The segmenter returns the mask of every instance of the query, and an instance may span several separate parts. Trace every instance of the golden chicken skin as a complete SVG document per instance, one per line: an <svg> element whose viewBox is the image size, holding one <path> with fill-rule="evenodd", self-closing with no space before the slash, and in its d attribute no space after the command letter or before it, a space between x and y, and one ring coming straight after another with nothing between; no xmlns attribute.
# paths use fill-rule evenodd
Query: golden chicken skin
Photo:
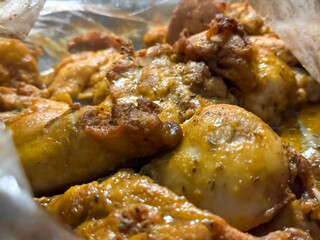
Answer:
<svg viewBox="0 0 320 240"><path fill-rule="evenodd" d="M209 69L205 63L190 61L186 63L176 63L174 60L174 52L171 46L167 44L164 44L137 51L133 57L126 54L122 54L113 49L102 50L97 52L85 51L72 54L63 58L59 65L56 67L52 82L48 89L51 94L51 99L70 103L79 101L83 104L99 104L103 107L109 107L114 104L135 103L138 98L143 97L155 102L163 109L159 115L161 120L170 120L181 123L192 116L196 108L218 102L229 103L236 104L236 100L227 87L222 78L211 74Z"/></svg>
<svg viewBox="0 0 320 240"><path fill-rule="evenodd" d="M316 184L320 190L320 186L320 126L320 105L311 105L303 107L302 109L293 116L288 117L284 123L279 131L281 137L284 141L289 143L297 150L301 152L303 156L307 159L310 165L316 181Z"/></svg>
<svg viewBox="0 0 320 240"><path fill-rule="evenodd" d="M252 44L241 26L234 20L218 14L211 24L209 30L190 37L189 38L187 32L175 43L174 47L178 57L178 61L204 61L209 67L211 72L228 80L233 87L239 91L236 95L241 106L261 117L265 121L274 125L280 122L282 113L296 103L298 88L294 73L290 67L273 53L265 48L258 47L254 44Z"/></svg>
<svg viewBox="0 0 320 240"><path fill-rule="evenodd" d="M158 44L162 44L166 43L166 39L168 31L166 27L156 27L158 28L153 28L146 32L143 37L143 44L142 48L148 48L154 46Z"/></svg>
<svg viewBox="0 0 320 240"><path fill-rule="evenodd" d="M247 231L271 219L293 196L289 186L291 177L290 169L294 163L289 162L288 150L283 144L279 136L273 132L269 126L256 116L239 107L231 105L217 104L201 109L190 119L181 125L184 135L183 141L176 149L162 157L154 160L141 171L150 176L158 183L167 187L179 195L184 196L191 202L202 209L206 209L222 217L231 225L241 230ZM309 175L308 169L299 176ZM298 159L296 163L302 163L304 159Z"/></svg>
<svg viewBox="0 0 320 240"><path fill-rule="evenodd" d="M230 103L236 103L235 99L221 78L211 75L210 71L204 63L190 61L186 63L175 63L172 59L172 48L168 45L161 45L137 51L134 65L129 61L119 61L115 63L113 69L107 73L107 77L110 82L110 95L102 105L112 102L117 103L131 102L142 96L155 102L163 109L159 116L161 120L170 120L181 123L192 116L197 108L219 102Z"/></svg>
<svg viewBox="0 0 320 240"><path fill-rule="evenodd" d="M320 240L320 229L319 225L320 219L320 207L319 200L310 198L308 199L303 198L301 199L292 201L285 206L271 221L260 226L252 231L253 234L260 236L264 235L270 232L292 227L297 228L309 233L314 240Z"/></svg>
<svg viewBox="0 0 320 240"><path fill-rule="evenodd" d="M157 154L162 154L173 148L180 142L182 136L180 126L173 122L163 122L158 118L159 108L150 101L139 99L137 105L131 104L116 105L109 109L96 106L87 106L80 108L76 106L70 107L66 103L43 99L39 99L27 108L5 120L6 127L11 130L16 147L23 166L35 194L45 194L72 184L81 183L102 176L121 166L137 166L142 163L144 158Z"/></svg>
<svg viewBox="0 0 320 240"><path fill-rule="evenodd" d="M232 240L267 239L272 240L307 239L311 239L308 235L299 230L293 229L286 229L282 231L273 232L262 238L258 238L230 227L224 220L219 217L197 208L193 205L183 198L179 197L166 188L153 183L151 179L145 176L141 176L132 172L122 170L106 180L72 187L63 194L48 198L44 197L35 200L42 206L58 218L58 219L72 228L80 235L86 239L139 240L174 239L193 239L210 240L227 239Z"/></svg>
<svg viewBox="0 0 320 240"><path fill-rule="evenodd" d="M0 86L11 87L16 87L17 83L23 82L35 86L39 88L43 88L44 86L40 78L40 74L37 65L37 56L42 52L37 48L30 47L23 43L19 40L13 39L0 38Z"/></svg>
<svg viewBox="0 0 320 240"><path fill-rule="evenodd" d="M237 3L227 3L226 6L224 14L228 17L234 19L242 25L247 34L252 35L262 35L267 33L270 31L269 28L255 11L250 5L244 2L241 2Z"/></svg>

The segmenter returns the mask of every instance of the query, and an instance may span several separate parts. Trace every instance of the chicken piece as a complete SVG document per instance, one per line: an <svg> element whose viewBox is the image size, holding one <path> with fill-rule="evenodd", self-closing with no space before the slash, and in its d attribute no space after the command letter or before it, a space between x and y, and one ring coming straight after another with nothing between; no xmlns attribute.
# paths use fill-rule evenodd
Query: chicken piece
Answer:
<svg viewBox="0 0 320 240"><path fill-rule="evenodd" d="M265 49L256 47L251 45L245 33L237 22L222 16L217 16L213 21L208 31L189 37L184 36L174 46L180 61L203 61L207 63L212 73L225 78L230 82L232 86L239 90L238 99L243 107L259 116L265 121L272 123L278 123L281 119L281 113L296 102L298 88L293 71L282 61L271 52Z"/></svg>
<svg viewBox="0 0 320 240"><path fill-rule="evenodd" d="M276 216L271 222L262 225L255 229L254 229L253 233L256 235L264 235L269 232L287 228L292 227L304 230L304 231L309 233L314 240L320 240L320 229L319 225L320 219L320 205L318 200L312 199L302 199L300 200L296 200L286 205Z"/></svg>
<svg viewBox="0 0 320 240"><path fill-rule="evenodd" d="M320 101L320 83L319 83L308 74L303 68L295 67L296 68L292 68L294 72L299 90L303 90L304 98L305 96L305 101L311 103L319 103Z"/></svg>
<svg viewBox="0 0 320 240"><path fill-rule="evenodd" d="M207 29L207 26L216 15L224 12L226 3L217 2L213 0L181 0L173 12L171 20L168 29L167 39L167 43L172 44L176 42L179 38L181 32L186 28L191 36L192 35L203 31Z"/></svg>
<svg viewBox="0 0 320 240"><path fill-rule="evenodd" d="M250 35L262 35L269 32L269 27L265 25L264 21L260 18L253 8L249 5L247 3L242 2L240 3L226 4L225 14L227 17L235 19L238 22L243 26L246 32Z"/></svg>
<svg viewBox="0 0 320 240"><path fill-rule="evenodd" d="M114 65L112 64L120 59L130 59L134 53L133 43L128 39L122 38L108 34L103 34L96 31L92 31L69 40L69 51L78 52L64 57L56 68L52 78L51 83L48 89L52 96L52 99L71 103L74 101L79 101L88 104L99 104L109 95L109 82L106 76L107 71Z"/></svg>
<svg viewBox="0 0 320 240"><path fill-rule="evenodd" d="M157 28L153 28L148 31L147 32L143 37L143 48L148 48L154 46L158 44L162 44L166 43L167 31L168 31L166 27L155 27Z"/></svg>
<svg viewBox="0 0 320 240"><path fill-rule="evenodd" d="M40 88L45 88L41 81L39 71L37 65L37 55L41 54L41 50L34 48L30 48L25 44L18 40L12 39L0 38L0 86L11 87L15 87L18 83L22 82L33 85Z"/></svg>
<svg viewBox="0 0 320 240"><path fill-rule="evenodd" d="M85 106L77 111L76 107L70 109L68 104L44 99L40 99L33 104L5 122L6 126L11 130L16 147L23 166L35 194L44 194L77 183L81 183L104 175L120 166L137 166L143 162L143 158L157 154L161 154L173 148L180 142L182 136L180 126L173 122L161 122L157 115L159 109L151 102L139 98L137 106L130 104L115 106L110 110L95 106Z"/></svg>
<svg viewBox="0 0 320 240"><path fill-rule="evenodd" d="M72 39L68 43L68 48L69 52L93 51L103 50L109 48L114 48L119 52L125 54L134 55L134 48L131 40L113 35L109 34L103 34L97 31L90 31Z"/></svg>
<svg viewBox="0 0 320 240"><path fill-rule="evenodd" d="M298 98L299 95L297 83L293 72L290 67L274 55L273 53L261 48L254 48L253 52L252 61L253 69L256 75L258 82L255 88L251 90L243 90L243 107L254 113L273 126L278 125L282 119L282 113L291 107L293 107L299 103L300 98Z"/></svg>
<svg viewBox="0 0 320 240"><path fill-rule="evenodd" d="M19 110L20 110L27 107L33 103L36 99L48 97L48 93L46 89L42 90L39 89L34 86L23 83L19 83L16 88L14 88L0 87L0 112L4 111Z"/></svg>
<svg viewBox="0 0 320 240"><path fill-rule="evenodd" d="M48 198L43 197L35 200L41 205L63 222L75 229L77 233L86 239L96 240L97 239L137 239L141 240L146 239L201 239L205 240L222 239L237 240L246 239L260 239L232 228L221 218L198 209L186 200L179 197L169 190L152 182L148 177L142 176L126 171L120 171L116 174L101 183L95 182L79 186L72 187L63 194ZM299 230L291 229L271 233L267 236L261 239L269 239L285 240L298 238L301 239L310 239L308 235Z"/></svg>
<svg viewBox="0 0 320 240"><path fill-rule="evenodd" d="M159 115L160 119L165 120L172 120L181 123L192 116L197 108L209 105L215 102L220 102L235 103L235 99L229 92L221 77L212 76L207 66L202 62L196 62L190 61L186 63L176 63L172 61L172 50L170 45L159 45L137 52L133 63L131 59L125 59L114 63L111 71L107 72L107 77L110 82L110 94L102 106L116 103L120 104L128 102L133 102L141 96L149 99L155 102L161 106L162 111Z"/></svg>
<svg viewBox="0 0 320 240"><path fill-rule="evenodd" d="M283 41L278 38L275 34L267 34L269 35L257 36L250 36L249 39L251 43L255 48L260 49L260 48L265 49L273 53L280 59L290 66L295 66L299 64L298 60L294 57Z"/></svg>
<svg viewBox="0 0 320 240"><path fill-rule="evenodd" d="M289 170L289 155L279 136L272 131L269 126L256 116L236 106L231 105L217 104L204 108L181 126L184 133L184 138L181 144L172 152L160 158L153 160L151 164L145 167L142 172L150 176L158 183L167 187L179 195L184 196L192 203L201 208L223 217L229 224L241 230L246 231L270 220L292 197L289 182L304 182L303 176L309 176L307 169L297 175L297 170ZM303 160L290 162L290 167L294 166ZM298 185L295 189L302 189L306 187ZM312 180L306 182L312 184ZM302 191L308 191L309 187Z"/></svg>
<svg viewBox="0 0 320 240"><path fill-rule="evenodd" d="M294 148L302 153L302 154L308 161L310 165L315 178L319 189L320 189L320 105L311 105L303 108L296 116L292 116L284 122L281 131L280 135L283 140L293 145Z"/></svg>
<svg viewBox="0 0 320 240"><path fill-rule="evenodd" d="M83 52L70 55L63 59L56 69L53 83L49 88L54 100L60 100L68 102L68 98L66 94L72 96L73 100L81 101L81 99L93 99L93 104L98 104L105 100L100 106L112 106L113 104L132 103L136 103L137 98L144 97L157 102L163 109L159 116L163 120L172 120L178 122L182 122L191 117L196 108L216 102L235 103L235 99L229 92L221 77L212 76L206 65L198 62L176 63L172 60L173 56L173 51L171 46L164 44L141 50L134 57L121 54L110 49L96 52Z"/></svg>
<svg viewBox="0 0 320 240"><path fill-rule="evenodd" d="M186 62L191 60L196 61L203 61L207 63L212 73L213 73L228 79L231 83L243 91L253 89L257 83L257 79L252 67L251 59L252 57L252 49L248 38L242 28L237 22L222 15L218 15L211 23L208 30L190 37L186 30L179 40L175 43L174 48L178 56L177 60Z"/></svg>
<svg viewBox="0 0 320 240"><path fill-rule="evenodd" d="M105 75L108 69L112 67L113 63L119 59L127 58L125 56L112 49L108 49L103 51L93 52L82 52L74 54L63 59L57 67L53 76L53 80L48 89L54 100L59 100L59 96L69 95L74 101L84 99L95 104L98 104L103 101L108 94L109 90L109 82Z"/></svg>

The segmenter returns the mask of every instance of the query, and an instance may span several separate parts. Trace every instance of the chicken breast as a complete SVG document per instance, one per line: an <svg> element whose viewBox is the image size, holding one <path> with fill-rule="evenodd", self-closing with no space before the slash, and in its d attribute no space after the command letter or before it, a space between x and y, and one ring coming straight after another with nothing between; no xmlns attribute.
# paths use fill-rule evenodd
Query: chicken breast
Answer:
<svg viewBox="0 0 320 240"><path fill-rule="evenodd" d="M43 197L35 200L41 205L63 222L75 229L77 233L86 239L110 239L114 240L127 239L133 240L178 239L193 239L210 240L227 239L231 240L254 239L260 239L239 231L231 227L221 218L197 208L186 200L179 197L166 188L153 183L150 178L126 171L120 171L116 174L101 183L95 182L79 186L72 187L63 194L48 198ZM271 240L310 239L307 234L295 229L286 229L283 231L273 232L262 238Z"/></svg>
<svg viewBox="0 0 320 240"><path fill-rule="evenodd" d="M184 133L184 139L177 149L160 158L156 159L147 167L143 168L143 173L147 173L158 183L167 187L179 195L184 196L196 206L209 211L222 217L231 225L241 230L247 231L260 224L269 221L283 206L291 197L289 186L289 159L285 148L279 136L272 131L269 126L253 114L237 106L218 104L201 109L189 120L181 126Z"/></svg>

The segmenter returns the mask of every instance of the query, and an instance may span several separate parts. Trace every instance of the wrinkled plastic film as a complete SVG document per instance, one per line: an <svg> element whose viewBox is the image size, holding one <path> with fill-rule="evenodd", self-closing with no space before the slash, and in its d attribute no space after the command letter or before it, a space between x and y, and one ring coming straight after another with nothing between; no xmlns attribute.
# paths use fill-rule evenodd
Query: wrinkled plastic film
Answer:
<svg viewBox="0 0 320 240"><path fill-rule="evenodd" d="M284 1L272 0L249 0L249 2L265 20L275 33L281 38L296 57L313 78L320 82L320 5L320 0L288 0Z"/></svg>
<svg viewBox="0 0 320 240"><path fill-rule="evenodd" d="M45 0L2 0L0 3L1 14L0 15L0 36L5 37L11 37L16 38L25 39L27 36L38 16L44 4Z"/></svg>
<svg viewBox="0 0 320 240"><path fill-rule="evenodd" d="M173 8L180 0L143 0L139 1L133 0L109 0L101 1L97 0L87 1L83 0L65 1L52 1L48 0L45 5L27 40L28 41L42 48L44 55L39 57L39 69L44 72L50 71L51 67L57 64L64 55L67 54L67 40L91 30L98 30L105 33L111 33L131 39L136 49L141 47L143 34L151 28L160 25L168 24Z"/></svg>
<svg viewBox="0 0 320 240"><path fill-rule="evenodd" d="M0 191L0 239L13 240L19 239L30 240L52 240L59 239L77 240L81 239L70 232L66 230L54 221L33 201L30 189L24 173L19 163L14 145L9 131L4 130L4 126L0 125Z"/></svg>

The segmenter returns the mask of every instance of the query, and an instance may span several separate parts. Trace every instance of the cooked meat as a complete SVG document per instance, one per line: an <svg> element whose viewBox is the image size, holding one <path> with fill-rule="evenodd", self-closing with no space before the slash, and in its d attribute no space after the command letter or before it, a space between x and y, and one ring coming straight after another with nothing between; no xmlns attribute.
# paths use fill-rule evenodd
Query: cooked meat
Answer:
<svg viewBox="0 0 320 240"><path fill-rule="evenodd" d="M271 52L264 48L253 46L250 43L246 35L238 24L233 20L222 16L218 16L213 20L208 31L189 37L183 37L176 43L174 47L180 61L203 61L207 63L212 73L225 78L237 89L241 91L238 97L243 107L261 117L263 120L273 124L280 122L282 112L291 106L295 105L298 94L298 88L294 74L290 67L277 57Z"/></svg>
<svg viewBox="0 0 320 240"><path fill-rule="evenodd" d="M82 52L70 55L63 59L57 67L53 76L53 80L48 89L52 96L58 99L62 96L68 95L76 101L80 99L86 99L91 100L94 104L98 104L103 101L108 94L109 82L105 75L108 69L112 67L114 62L120 59L126 58L125 56L112 49L102 50L104 51L92 52Z"/></svg>
<svg viewBox="0 0 320 240"><path fill-rule="evenodd" d="M269 32L269 27L265 25L264 21L262 20L251 6L246 3L242 2L243 3L239 3L227 4L226 6L225 15L229 17L234 19L242 25L243 25L245 31L250 35L262 35Z"/></svg>
<svg viewBox="0 0 320 240"><path fill-rule="evenodd" d="M271 222L262 225L252 232L256 235L264 235L267 233L278 230L284 229L289 227L293 227L301 229L309 233L314 240L320 240L320 230L319 226L320 216L320 205L318 201L314 199L302 199L300 200L296 200L286 205L276 216Z"/></svg>
<svg viewBox="0 0 320 240"><path fill-rule="evenodd" d="M127 239L195 239L209 240L220 239L238 240L245 239L259 239L230 227L226 222L219 217L198 209L184 199L179 197L164 187L155 184L147 177L136 174L126 171L121 171L101 183L95 182L79 186L74 186L61 195L55 196L51 198L41 198L36 200L39 204L55 215L63 222L69 225L76 230L76 232L86 239L112 239L116 240ZM261 239L277 240L302 239L311 239L308 235L299 230L291 229L286 229L283 231L273 232Z"/></svg>
<svg viewBox="0 0 320 240"><path fill-rule="evenodd" d="M123 38L110 34L103 34L97 31L91 31L76 37L72 39L68 42L68 48L69 52L93 51L104 50L104 49L113 48L121 53L130 55L134 55L134 48L132 43L130 39Z"/></svg>
<svg viewBox="0 0 320 240"><path fill-rule="evenodd" d="M199 34L189 37L187 32L175 43L174 48L178 55L178 60L187 61L191 60L196 61L202 61L206 62L213 73L228 79L231 83L243 91L245 90L252 89L256 86L257 80L251 65L252 49L248 38L237 22L222 15L219 15L211 22L209 30L203 32Z"/></svg>
<svg viewBox="0 0 320 240"><path fill-rule="evenodd" d="M41 99L6 121L6 126L11 129L16 147L23 166L33 189L36 194L48 193L59 188L67 186L71 184L80 183L99 177L121 166L136 166L140 163L134 160L163 153L175 147L180 141L182 137L180 127L173 122L161 122L157 115L159 109L151 102L139 99L138 105L126 104L115 106L110 110L95 106L86 106L80 109L70 109L67 104L49 100Z"/></svg>
<svg viewBox="0 0 320 240"><path fill-rule="evenodd" d="M166 43L167 32L168 32L166 27L156 27L158 28L153 28L148 31L143 37L143 48L148 48L154 46L158 44L162 44Z"/></svg>
<svg viewBox="0 0 320 240"><path fill-rule="evenodd" d="M181 125L185 137L179 147L162 157L155 160L141 171L148 174L158 183L167 187L179 195L184 196L191 202L202 209L206 209L222 217L231 225L241 230L247 231L273 218L276 214L293 195L289 193L295 191L300 194L310 191L313 181L307 178L307 164L304 164L304 175L297 171L297 161L288 156L287 151L278 135L273 132L270 127L253 114L248 112L241 108L231 105L218 104L210 106L199 111L188 121ZM305 185L291 184L289 180L293 181L305 181ZM294 190L289 189L294 186Z"/></svg>
<svg viewBox="0 0 320 240"><path fill-rule="evenodd" d="M52 99L65 101L69 103L71 101L69 95L76 101L83 99L93 99L93 103L97 104L101 103L102 106L109 106L113 104L135 103L137 98L144 97L157 102L163 109L159 116L163 120L172 120L178 122L182 122L189 118L193 115L196 108L216 102L235 103L235 98L231 95L223 81L220 77L212 76L207 66L202 62L175 63L172 59L174 54L171 46L164 44L141 50L136 53L135 57L123 55L110 49L96 52L83 52L70 55L63 59L56 69L53 82L48 89L53 95Z"/></svg>
<svg viewBox="0 0 320 240"><path fill-rule="evenodd" d="M272 125L276 125L281 122L282 114L286 110L299 104L299 95L298 88L294 74L291 68L271 52L262 48L254 48L252 58L252 66L258 80L256 87L252 90L246 89L243 92L243 106L248 110L254 113L260 117L265 121Z"/></svg>
<svg viewBox="0 0 320 240"><path fill-rule="evenodd" d="M249 40L254 47L258 49L258 48L265 49L273 53L279 58L283 61L290 66L295 66L299 64L298 60L294 57L283 41L273 34L267 34L269 35L257 36L250 36Z"/></svg>
<svg viewBox="0 0 320 240"><path fill-rule="evenodd" d="M44 86L41 81L39 71L37 65L37 55L41 54L41 50L34 48L30 48L25 44L18 40L14 39L8 39L0 38L0 86L11 87L15 87L18 83L22 82L36 86L42 89Z"/></svg>
<svg viewBox="0 0 320 240"><path fill-rule="evenodd" d="M159 45L137 53L136 62L136 68L125 71L117 77L112 76L107 78L111 80L110 95L114 102L121 103L131 101L142 96L158 103L163 109L159 116L161 120L172 120L181 123L192 116L197 108L221 101L234 103L234 99L229 92L222 79L218 77L212 76L208 68L204 63L190 61L186 63L176 63L172 62L171 49L170 45Z"/></svg>
<svg viewBox="0 0 320 240"><path fill-rule="evenodd" d="M14 110L20 110L32 104L33 101L42 97L46 97L48 96L48 92L45 88L45 90L41 90L34 86L23 83L16 84L16 88L14 88L0 87L0 112Z"/></svg>
<svg viewBox="0 0 320 240"><path fill-rule="evenodd" d="M292 68L294 72L299 90L303 90L303 96L305 101L311 103L319 103L320 101L320 83L319 83L308 74L303 68L299 67L294 67L296 68Z"/></svg>
<svg viewBox="0 0 320 240"><path fill-rule="evenodd" d="M192 35L203 31L207 29L207 26L216 15L224 12L226 3L217 2L213 0L181 0L173 12L171 20L168 29L167 39L167 43L172 44L176 42L179 38L181 32L186 28L191 36Z"/></svg>
<svg viewBox="0 0 320 240"><path fill-rule="evenodd" d="M311 167L311 169L318 184L320 180L320 120L320 105L311 105L303 108L298 114L298 116L292 116L284 121L280 136L281 136L284 141L292 144L295 149L301 152L303 156L307 159ZM318 185L318 186L320 190L320 185Z"/></svg>

